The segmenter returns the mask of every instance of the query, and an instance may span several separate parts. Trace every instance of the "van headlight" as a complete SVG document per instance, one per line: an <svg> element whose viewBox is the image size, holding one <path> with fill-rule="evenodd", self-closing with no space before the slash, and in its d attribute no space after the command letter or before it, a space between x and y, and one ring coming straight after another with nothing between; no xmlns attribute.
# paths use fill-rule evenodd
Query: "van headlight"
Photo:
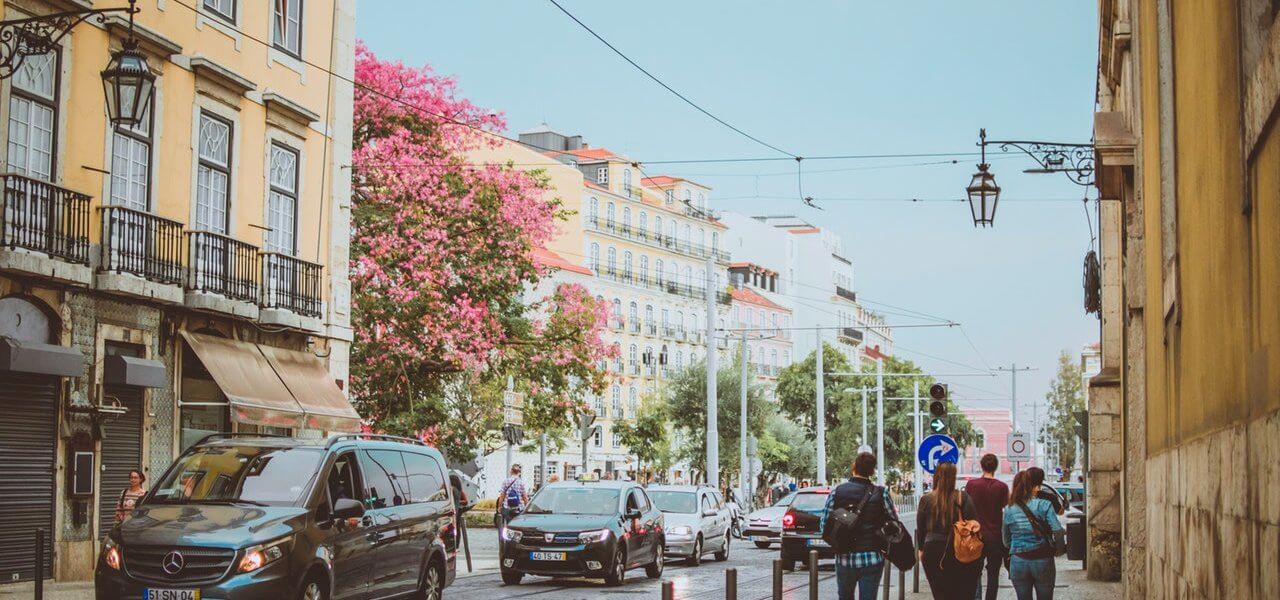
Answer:
<svg viewBox="0 0 1280 600"><path fill-rule="evenodd" d="M293 535L245 549L243 556L239 562L238 571L244 573L256 571L284 557L288 550L293 538Z"/></svg>
<svg viewBox="0 0 1280 600"><path fill-rule="evenodd" d="M104 543L103 551L104 561L107 566L114 570L120 570L122 565L122 552L120 547L111 536L106 536Z"/></svg>

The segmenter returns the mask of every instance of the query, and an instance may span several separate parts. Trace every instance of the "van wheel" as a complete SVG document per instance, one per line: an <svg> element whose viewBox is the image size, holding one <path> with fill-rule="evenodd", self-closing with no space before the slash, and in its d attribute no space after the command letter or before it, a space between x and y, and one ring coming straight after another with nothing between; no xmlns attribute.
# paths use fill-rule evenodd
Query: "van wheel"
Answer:
<svg viewBox="0 0 1280 600"><path fill-rule="evenodd" d="M504 585L519 585L523 577L523 572L501 569L501 577Z"/></svg>
<svg viewBox="0 0 1280 600"><path fill-rule="evenodd" d="M421 600L441 600L443 591L444 577L441 566L433 565L429 566L425 574L420 592L417 597Z"/></svg>
<svg viewBox="0 0 1280 600"><path fill-rule="evenodd" d="M304 583L299 596L300 600L327 600L328 596L327 592L325 588L317 577L312 576Z"/></svg>
<svg viewBox="0 0 1280 600"><path fill-rule="evenodd" d="M609 571L605 576L605 583L609 586L619 586L625 581L626 563L626 558L623 550L620 547L616 552Z"/></svg>

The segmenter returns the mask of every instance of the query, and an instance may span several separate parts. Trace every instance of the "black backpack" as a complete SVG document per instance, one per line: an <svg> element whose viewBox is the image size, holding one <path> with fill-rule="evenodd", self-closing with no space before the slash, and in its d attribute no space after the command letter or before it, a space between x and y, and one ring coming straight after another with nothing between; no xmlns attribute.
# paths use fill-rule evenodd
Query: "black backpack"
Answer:
<svg viewBox="0 0 1280 600"><path fill-rule="evenodd" d="M857 524L868 501L871 497L879 492L879 486L871 485L868 490L856 508L851 510L845 507L835 507L826 518L822 533L822 539L838 553L852 552Z"/></svg>

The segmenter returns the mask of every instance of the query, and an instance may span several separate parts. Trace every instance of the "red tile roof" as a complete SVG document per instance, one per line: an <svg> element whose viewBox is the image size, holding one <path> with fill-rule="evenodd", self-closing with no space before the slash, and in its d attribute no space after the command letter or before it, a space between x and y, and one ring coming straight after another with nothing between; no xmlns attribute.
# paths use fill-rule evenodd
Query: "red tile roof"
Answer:
<svg viewBox="0 0 1280 600"><path fill-rule="evenodd" d="M563 270L586 275L592 275L591 271L585 267L570 262L558 254L544 247L539 247L534 249L533 256L535 263L556 269Z"/></svg>
<svg viewBox="0 0 1280 600"><path fill-rule="evenodd" d="M680 181L685 181L684 179L665 175L660 175L658 176L642 178L642 184L645 185L657 186L668 185Z"/></svg>
<svg viewBox="0 0 1280 600"><path fill-rule="evenodd" d="M816 227L809 227L805 228L788 229L789 232L793 234L807 234L818 233L822 230Z"/></svg>
<svg viewBox="0 0 1280 600"><path fill-rule="evenodd" d="M735 288L732 292L732 298L739 301L787 312L791 312L791 310L774 302L755 291L749 288Z"/></svg>
<svg viewBox="0 0 1280 600"><path fill-rule="evenodd" d="M553 157L565 155L571 155L576 157L595 160L619 157L616 153L606 148L585 148L576 150L562 151L546 151L542 153Z"/></svg>

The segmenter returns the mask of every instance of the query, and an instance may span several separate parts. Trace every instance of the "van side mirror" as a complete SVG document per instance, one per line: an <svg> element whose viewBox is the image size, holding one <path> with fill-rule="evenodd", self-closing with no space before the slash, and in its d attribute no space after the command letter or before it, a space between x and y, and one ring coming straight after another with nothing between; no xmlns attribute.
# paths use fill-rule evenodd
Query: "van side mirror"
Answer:
<svg viewBox="0 0 1280 600"><path fill-rule="evenodd" d="M624 516L627 520L638 519L642 518L642 512L637 508L628 508L625 513Z"/></svg>
<svg viewBox="0 0 1280 600"><path fill-rule="evenodd" d="M358 501L347 498L342 498L335 501L332 513L333 518L339 519L361 518L365 512L363 505Z"/></svg>

